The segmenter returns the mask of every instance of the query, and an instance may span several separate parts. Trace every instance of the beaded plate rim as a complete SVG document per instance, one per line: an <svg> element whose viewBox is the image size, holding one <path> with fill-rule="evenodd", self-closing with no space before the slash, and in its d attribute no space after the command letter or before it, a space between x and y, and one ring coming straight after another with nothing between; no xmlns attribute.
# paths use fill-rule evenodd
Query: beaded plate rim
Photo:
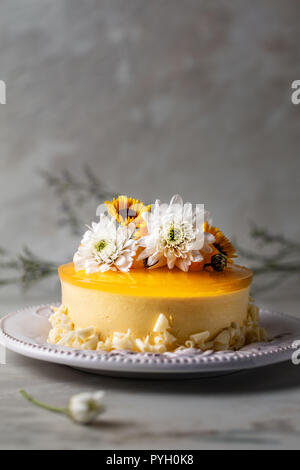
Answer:
<svg viewBox="0 0 300 470"><path fill-rule="evenodd" d="M0 319L0 341L9 349L26 356L46 361L96 371L110 372L175 373L201 373L205 372L238 370L263 366L286 361L290 358L294 348L293 344L296 339L300 339L300 319L290 315L260 308L260 314L262 318L268 317L274 320L280 321L289 325L289 329L278 334L272 341L263 343L254 343L245 347L238 351L221 351L217 352L211 351L188 350L162 353L143 353L128 351L89 351L64 347L45 343L31 342L22 340L12 333L8 333L5 328L5 323L9 320L20 319L22 315L32 315L32 321L39 316L39 311L43 309L50 309L50 304L43 304L19 309Z"/></svg>

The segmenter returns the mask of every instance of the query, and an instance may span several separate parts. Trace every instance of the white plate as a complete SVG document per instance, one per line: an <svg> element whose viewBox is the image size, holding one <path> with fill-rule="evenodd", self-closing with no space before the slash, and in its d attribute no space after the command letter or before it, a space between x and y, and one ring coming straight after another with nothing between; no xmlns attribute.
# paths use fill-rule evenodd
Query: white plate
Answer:
<svg viewBox="0 0 300 470"><path fill-rule="evenodd" d="M273 340L267 343L258 343L250 345L236 352L228 351L217 352L209 351L204 353L198 350L187 350L174 353L155 354L151 353L136 353L128 351L96 352L49 345L46 340L50 327L48 318L51 313L49 305L25 308L12 313L1 319L0 324L0 340L9 349L23 355L40 360L66 365L94 373L129 377L130 376L145 378L160 378L165 379L178 377L187 378L204 375L217 375L279 363L291 359L294 341L300 338L300 320L291 316L264 310L260 310L261 324Z"/></svg>

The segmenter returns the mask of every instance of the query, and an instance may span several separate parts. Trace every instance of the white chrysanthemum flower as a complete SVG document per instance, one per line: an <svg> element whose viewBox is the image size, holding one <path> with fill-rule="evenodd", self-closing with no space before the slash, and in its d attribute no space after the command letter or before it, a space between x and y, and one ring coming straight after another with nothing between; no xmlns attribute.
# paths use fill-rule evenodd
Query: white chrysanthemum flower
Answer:
<svg viewBox="0 0 300 470"><path fill-rule="evenodd" d="M118 226L115 220L110 218L105 215L102 215L99 223L92 223L92 227L85 233L77 252L75 254L73 259L76 271L84 270L88 273L103 272L110 270L114 271L119 270L125 272L129 271L136 253L136 241L131 238L136 228L133 223L126 226Z"/></svg>
<svg viewBox="0 0 300 470"><path fill-rule="evenodd" d="M169 205L160 203L160 201L156 201L153 210L142 215L147 224L148 234L143 237L139 240L139 245L145 248L140 255L138 259L147 259L147 267L153 266L158 267L167 265L170 270L176 266L184 271L188 271L192 262L199 262L203 260L202 253L210 253L212 250L210 246L215 240L214 236L208 233L204 233L203 227L210 214L204 210L202 205L197 205L194 211L191 203L183 204L183 200L180 196L174 195Z"/></svg>
<svg viewBox="0 0 300 470"><path fill-rule="evenodd" d="M103 403L104 395L105 395L103 391L100 391L92 393L83 393L77 394L71 397L68 408L69 414L72 419L76 422L83 424L88 424L95 420L98 415L105 411L105 407Z"/></svg>

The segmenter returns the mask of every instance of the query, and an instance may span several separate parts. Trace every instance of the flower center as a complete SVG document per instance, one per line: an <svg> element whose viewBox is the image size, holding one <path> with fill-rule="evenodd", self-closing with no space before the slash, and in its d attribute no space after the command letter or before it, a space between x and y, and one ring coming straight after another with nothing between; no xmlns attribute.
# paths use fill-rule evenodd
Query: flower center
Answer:
<svg viewBox="0 0 300 470"><path fill-rule="evenodd" d="M177 242L178 240L181 236L181 231L180 229L175 227L176 226L171 226L169 230L169 234L168 238L169 242Z"/></svg>
<svg viewBox="0 0 300 470"><path fill-rule="evenodd" d="M130 208L119 209L119 214L123 219L132 218L136 218L138 214L133 210Z"/></svg>
<svg viewBox="0 0 300 470"><path fill-rule="evenodd" d="M96 251L99 252L100 252L107 247L108 243L106 240L103 239L98 242L97 243L95 246Z"/></svg>
<svg viewBox="0 0 300 470"><path fill-rule="evenodd" d="M217 243L214 243L215 248L222 254L226 256L227 256L227 253L222 245Z"/></svg>
<svg viewBox="0 0 300 470"><path fill-rule="evenodd" d="M96 409L97 411L97 407L95 401L93 399L89 399L87 404L88 406L88 410L91 412L95 411Z"/></svg>
<svg viewBox="0 0 300 470"><path fill-rule="evenodd" d="M101 262L106 262L109 260L113 260L117 256L118 252L116 249L116 245L113 240L107 239L101 239L94 245L95 255L97 259Z"/></svg>
<svg viewBox="0 0 300 470"><path fill-rule="evenodd" d="M173 223L162 230L162 238L165 245L166 246L175 248L180 246L185 240L185 236L183 227L176 225Z"/></svg>

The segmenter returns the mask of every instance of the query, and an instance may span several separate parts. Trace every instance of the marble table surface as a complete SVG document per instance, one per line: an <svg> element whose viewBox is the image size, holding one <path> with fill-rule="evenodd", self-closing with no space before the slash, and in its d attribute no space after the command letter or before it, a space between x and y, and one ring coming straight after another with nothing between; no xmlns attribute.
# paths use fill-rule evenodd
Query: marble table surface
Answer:
<svg viewBox="0 0 300 470"><path fill-rule="evenodd" d="M252 371L235 373L227 376L201 379L164 381L123 379L92 375L65 367L32 360L7 351L5 365L0 365L0 449L7 449L224 449L300 449L300 368L289 362ZM106 393L107 411L94 425L87 427L75 425L66 418L35 407L23 399L17 391L22 387L37 398L56 405L65 405L72 394L83 391L103 389ZM299 306L297 293L277 292L260 301L263 306L297 315ZM39 303L38 298L6 297L1 293L1 315L25 305Z"/></svg>

